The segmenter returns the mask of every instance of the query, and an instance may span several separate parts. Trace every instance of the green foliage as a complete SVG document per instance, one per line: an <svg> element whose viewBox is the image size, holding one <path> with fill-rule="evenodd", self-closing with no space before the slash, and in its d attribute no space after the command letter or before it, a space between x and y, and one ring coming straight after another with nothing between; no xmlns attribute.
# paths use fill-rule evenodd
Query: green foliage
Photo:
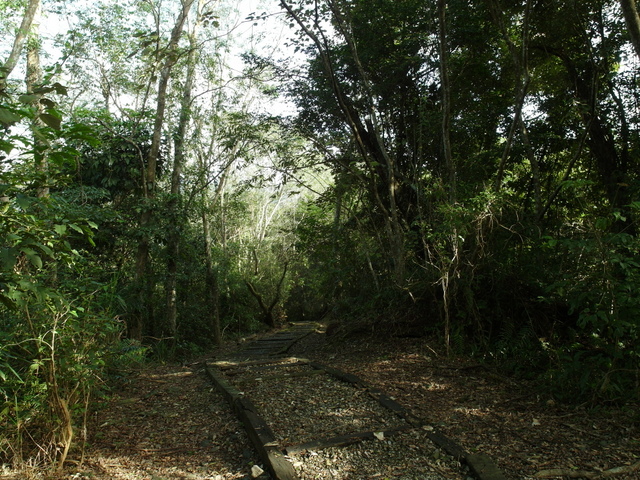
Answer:
<svg viewBox="0 0 640 480"><path fill-rule="evenodd" d="M99 2L76 12L81 25L60 41L73 79L74 105L101 105L102 110L77 108L71 122L56 103L68 89L52 80L29 95L0 96L0 416L2 460L41 451L55 461L55 444L71 442L63 427L81 417L84 399L107 378L120 380L150 357L195 356L211 348L212 311L219 312L223 334L233 336L262 329L259 306L246 287L248 280L268 303L280 293L278 318L314 320L327 313L344 322L366 319L371 325L411 323L418 332L437 335L453 352L473 352L519 377L544 379L552 394L570 401L621 401L638 396L640 292L638 219L640 117L637 111L638 83L627 59L627 33L610 0L542 2L447 2L446 37L451 92L443 92L437 5L419 0L297 3L303 21L324 28L326 58L298 31L292 41L298 52L308 54L307 65L277 67L251 53L245 56L254 66L248 85L274 71L287 79L284 89L299 106L297 118L287 121L255 116L240 108L246 100L222 88L220 52L198 51L200 83L189 102L193 121L186 129L182 191L175 196L164 193L178 108L185 54L175 67L168 92L163 144L154 195L146 195L143 178L154 119L150 112L170 12L160 5ZM169 261L177 262L177 332L165 339L166 293L162 288ZM443 155L443 100L450 97L453 177ZM124 321L143 310L146 316L141 342L121 338ZM136 247L148 243L145 286L136 285ZM206 258L202 214L208 215L212 255ZM179 233L181 248L168 254L166 247L172 233ZM270 96L279 89L265 84L257 88ZM150 212L158 212L141 229L140 219ZM36 168L35 158L45 158L48 169ZM523 115L515 119L524 86ZM197 43L208 48L217 43L212 37ZM140 105L140 111L125 110L122 105ZM288 271L281 286L277 285L287 263ZM402 277L393 268L404 262Z"/></svg>
<svg viewBox="0 0 640 480"><path fill-rule="evenodd" d="M133 195L142 196L144 188L143 181L146 162L151 145L151 118L140 116L131 111L131 118L118 119L105 115L99 115L97 119L92 117L93 112L86 112L85 122L92 125L94 136L92 143L83 142L78 144L79 162L75 171L78 182L84 185L109 191L113 200L120 202L126 197ZM164 171L164 161L167 155L167 146L164 142L158 161L157 175L160 179Z"/></svg>
<svg viewBox="0 0 640 480"><path fill-rule="evenodd" d="M79 125L67 125L57 121L44 121L44 126L35 126L35 135L46 136L50 141L46 157L49 167L43 174L33 167L32 138L10 133L19 122L34 120L34 110L20 106L24 99L13 103L5 96L5 108L16 113L12 126L3 132L2 141L11 147L4 148L8 167L0 171L0 239L0 336L0 432L0 461L26 461L47 464L63 461L74 439L74 426L80 423L90 394L101 386L107 348L120 336L121 326L114 313L122 306L111 281L98 271L89 250L94 246L94 233L98 226L82 203L68 201L73 197L62 195L68 178L60 173L77 159L77 152L69 145L88 137L88 130ZM55 83L41 92L63 91ZM52 194L35 196L45 184ZM56 109L55 117L60 121L63 117Z"/></svg>
<svg viewBox="0 0 640 480"><path fill-rule="evenodd" d="M556 239L547 237L547 248L555 250L558 255L563 257L562 270L554 272L555 281L548 286L548 295L567 303L570 314L575 314L575 325L571 325L572 341L558 345L555 354L556 366L548 375L558 395L570 395L577 399L602 400L621 400L627 398L637 398L640 394L636 379L640 366L640 299L637 294L640 288L640 242L636 236L625 233L610 233L610 226L621 217L618 212L606 217L597 217L587 224L590 228L581 237ZM567 390L566 385L574 386Z"/></svg>
<svg viewBox="0 0 640 480"><path fill-rule="evenodd" d="M2 303L0 314L5 320L0 330L3 341L0 348L0 375L5 380L0 388L3 414L0 420L6 433L2 456L13 454L15 458L31 458L36 450L45 456L39 459L48 463L58 460L57 442L70 445L72 439L65 429L76 417L81 418L86 399L96 387L101 386L106 349L120 335L121 325L113 317L120 304L113 285L94 280L97 275L89 255L74 248L73 243L92 243L92 232L96 225L90 220L76 217L73 206L51 198L38 199L18 196L2 205L4 220L0 234L7 241L2 246L3 262L0 270Z"/></svg>
<svg viewBox="0 0 640 480"><path fill-rule="evenodd" d="M491 346L489 353L483 352L485 358L503 371L516 377L531 380L538 380L543 373L548 369L550 362L548 347L537 335L533 325L527 324L521 327L518 331L514 331L515 325L507 323Z"/></svg>
<svg viewBox="0 0 640 480"><path fill-rule="evenodd" d="M309 52L309 63L288 84L300 110L296 124L316 142L324 144L335 183L297 230L300 251L308 252L299 271L300 296L334 306L342 304L378 322L381 303L393 310L408 307L399 299L410 291L414 316L422 315L452 350L474 351L517 374L532 378L546 374L554 389L577 401L637 398L639 301L637 213L639 118L635 109L638 87L620 67L628 42L621 17L612 13L613 1L500 4L496 2L448 2L445 28L451 91L441 92L438 17L432 4L369 1L351 3L332 2L330 10L298 6L299 19L313 29L319 16L335 28L322 52L305 44L302 30L293 41L299 50ZM390 218L395 214L402 228L407 281L397 289L389 273L398 256L389 250ZM451 99L451 139L455 176L450 176L443 158L442 119L444 93ZM392 203L385 181L394 174ZM324 68L323 58L331 59L331 71Z"/></svg>
<svg viewBox="0 0 640 480"><path fill-rule="evenodd" d="M142 345L139 341L125 338L111 344L109 348L105 352L105 360L106 372L113 378L124 378L124 375L137 370L146 363L150 350L149 346Z"/></svg>

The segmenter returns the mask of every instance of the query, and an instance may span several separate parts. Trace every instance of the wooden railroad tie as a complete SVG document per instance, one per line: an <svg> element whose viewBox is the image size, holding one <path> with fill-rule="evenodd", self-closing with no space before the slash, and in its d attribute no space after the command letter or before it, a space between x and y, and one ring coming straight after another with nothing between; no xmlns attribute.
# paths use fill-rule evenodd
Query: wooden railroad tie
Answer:
<svg viewBox="0 0 640 480"><path fill-rule="evenodd" d="M388 395L352 374L308 360L294 357L268 357L268 349L256 348L253 353L264 353L267 358L255 358L244 361L235 360L214 362L210 364L205 363L205 370L213 383L231 406L244 425L249 437L265 466L275 480L300 480L293 467L286 457L310 450L345 446L362 441L378 438L381 433L387 437L415 428L424 428L427 432L427 437L436 445L454 458L467 464L478 480L507 480L490 456L482 453L470 454L459 445L414 415ZM388 429L381 432L359 432L314 440L296 445L283 446L278 443L274 433L266 421L260 415L255 405L239 390L226 381L223 375L240 375L248 369L261 370L269 375L260 378L266 381L276 381L281 379L307 375L326 374L364 391L381 405L394 413L407 422L406 426ZM301 372L275 373L279 367L308 365L314 370ZM275 341L271 344L281 349L288 350L287 342L294 342L299 338L295 335L283 336L282 340ZM305 335L309 333L300 325L299 330Z"/></svg>

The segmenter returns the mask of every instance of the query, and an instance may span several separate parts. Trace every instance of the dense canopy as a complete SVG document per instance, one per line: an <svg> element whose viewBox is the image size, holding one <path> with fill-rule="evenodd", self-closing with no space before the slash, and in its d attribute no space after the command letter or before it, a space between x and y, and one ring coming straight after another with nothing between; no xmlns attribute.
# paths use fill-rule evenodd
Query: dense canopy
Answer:
<svg viewBox="0 0 640 480"><path fill-rule="evenodd" d="M633 0L402 0L266 0L261 3L204 0L78 1L3 0L0 45L0 426L0 462L19 454L62 466L92 392L128 365L149 356L183 358L216 348L223 339L276 326L288 320L323 319L344 326L363 322L380 331L437 338L448 354L470 355L532 380L561 401L618 402L637 400L640 351L640 195L640 21Z"/></svg>

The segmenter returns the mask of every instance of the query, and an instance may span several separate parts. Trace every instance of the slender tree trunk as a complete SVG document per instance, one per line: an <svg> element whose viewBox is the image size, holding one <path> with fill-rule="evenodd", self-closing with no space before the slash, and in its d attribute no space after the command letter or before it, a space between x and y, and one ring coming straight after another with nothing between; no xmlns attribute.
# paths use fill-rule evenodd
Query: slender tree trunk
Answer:
<svg viewBox="0 0 640 480"><path fill-rule="evenodd" d="M212 248L212 237L209 220L207 204L206 193L203 196L202 220L204 241L206 272L206 293L209 307L208 316L208 323L210 327L212 339L217 346L221 345L222 341L222 337L220 311L220 285L218 277L219 273L216 268ZM224 210L223 199L227 176L233 163L229 163L222 172L212 200L210 204L212 208L220 208L221 219L224 218ZM226 235L224 231L224 220L223 220L222 231L220 235L222 239L223 252L225 247L224 243ZM200 157L200 168L204 171L206 166Z"/></svg>
<svg viewBox="0 0 640 480"><path fill-rule="evenodd" d="M518 127L521 133L526 153L531 166L534 194L536 218L540 218L543 207L541 194L540 171L538 161L530 141L526 124L522 116L522 112L531 80L529 69L528 53L529 49L529 23L531 4L531 0L527 0L525 7L525 13L522 25L521 46L520 51L513 41L504 23L503 16L503 10L499 0L489 0L489 5L493 21L499 29L505 42L509 49L513 63L517 81L515 107L515 113L503 152L494 184L495 192L501 188L505 167L508 160Z"/></svg>
<svg viewBox="0 0 640 480"><path fill-rule="evenodd" d="M6 61L0 67L0 91L4 90L7 79L17 64L22 52L24 45L28 38L31 31L33 21L40 9L40 0L29 0L20 26L13 43L12 49Z"/></svg>
<svg viewBox="0 0 640 480"><path fill-rule="evenodd" d="M489 4L492 17L494 22L500 30L504 40L508 47L511 54L517 81L515 107L515 114L512 121L494 183L494 190L497 191L501 188L505 170L515 138L515 134L520 126L523 133L527 131L522 118L522 112L527 95L530 82L530 77L528 65L528 44L529 34L528 30L529 22L530 0L527 1L523 24L522 45L520 52L512 40L503 20L503 11L501 6L499 0L490 0ZM532 163L532 169L536 167Z"/></svg>
<svg viewBox="0 0 640 480"><path fill-rule="evenodd" d="M213 264L213 259L210 230L208 216L206 211L203 207L202 214L202 219L204 240L206 269L206 285L209 309L209 322L213 341L215 345L220 346L222 342L219 302L219 284Z"/></svg>
<svg viewBox="0 0 640 480"><path fill-rule="evenodd" d="M43 110L40 102L41 94L34 94L36 88L42 84L43 80L43 75L40 57L41 40L39 34L39 29L40 7L38 3L31 17L30 29L26 45L27 66L26 71L26 80L27 93L34 95L35 98L31 105L35 110L35 117L32 123L35 168L39 177L37 191L37 196L41 198L49 195L47 151L49 147L49 143L43 136L38 134L38 129L45 126L39 117Z"/></svg>
<svg viewBox="0 0 640 480"><path fill-rule="evenodd" d="M449 56L447 36L447 21L446 16L447 0L438 0L438 11L440 70L440 76L442 87L442 102L443 106L442 127L443 151L448 180L449 203L452 207L457 201L457 170L453 156L450 138L451 116L451 92L449 76ZM440 281L443 293L444 327L444 337L447 354L451 352L451 330L452 304L456 288L460 258L460 239L454 218L454 225L450 236L451 258L447 258L443 266Z"/></svg>
<svg viewBox="0 0 640 480"><path fill-rule="evenodd" d="M197 18L189 37L190 48L187 63L187 70L181 103L180 114L174 144L174 161L171 182L170 198L167 207L170 221L167 245L167 276L165 285L166 307L166 328L168 336L175 337L177 330L177 270L180 240L183 229L184 219L180 216L181 196L181 178L185 157L185 139L189 122L191 118L192 91L196 72L197 50L197 36L204 0L199 0Z"/></svg>
<svg viewBox="0 0 640 480"><path fill-rule="evenodd" d="M152 196L155 187L157 163L160 150L166 105L168 87L173 67L177 64L178 56L177 47L182 34L183 29L190 10L195 0L184 0L181 12L172 31L169 43L164 54L164 62L160 72L158 87L156 112L154 126L152 142L147 161L146 174L147 188Z"/></svg>
<svg viewBox="0 0 640 480"><path fill-rule="evenodd" d="M620 2L625 20L632 42L636 54L640 59L640 16L639 16L635 0L620 0Z"/></svg>
<svg viewBox="0 0 640 480"><path fill-rule="evenodd" d="M329 43L325 37L322 26L316 21L314 27L307 26L301 17L285 0L281 0L281 5L315 45L322 61L323 67L335 98L353 135L358 150L369 171L366 186L372 194L381 212L384 222L384 230L393 272L394 281L398 285L404 284L406 262L405 257L405 236L404 219L397 204L397 193L400 185L397 176L397 167L395 159L388 151L382 139L382 135L369 78L361 62L357 47L347 20L340 10L340 5L334 1L329 1L328 5L332 12L334 24L346 42L358 72L359 79L366 94L367 111L363 113L358 112L352 100L344 92L339 79L336 75L330 53Z"/></svg>
<svg viewBox="0 0 640 480"><path fill-rule="evenodd" d="M448 68L448 60L449 56L446 31L446 18L447 0L438 0L439 22L440 74L442 89L442 135L443 151L448 179L449 200L451 204L455 203L457 194L456 180L457 176L456 168L453 157L450 137L451 121L451 92Z"/></svg>
<svg viewBox="0 0 640 480"><path fill-rule="evenodd" d="M551 51L562 60L569 75L576 99L581 107L579 112L585 127L588 131L587 144L595 160L595 165L611 206L624 212L630 203L628 189L623 186L627 181L627 172L615 140L616 136L612 131L601 111L598 104L599 89L598 68L593 59L581 72L569 55L561 51Z"/></svg>
<svg viewBox="0 0 640 480"><path fill-rule="evenodd" d="M129 335L134 338L141 339L143 331L153 322L151 297L153 289L150 283L149 266L150 240L149 236L146 232L151 226L154 214L154 208L153 203L155 196L157 163L159 157L167 98L168 86L172 70L178 59L177 47L182 34L183 28L194 0L183 0L181 11L172 30L170 39L164 53L164 60L159 77L156 109L152 142L146 165L144 190L146 194L144 209L140 217L140 229L142 233L136 256L135 284L138 295L138 303L137 310L130 320Z"/></svg>
<svg viewBox="0 0 640 480"><path fill-rule="evenodd" d="M384 211L385 228L393 264L394 280L398 286L404 285L406 263L405 258L405 230L403 226L403 219L397 203L397 194L400 184L398 177L396 158L390 154L384 142L377 111L375 106L373 90L369 77L361 61L356 42L352 34L348 21L341 12L335 1L329 1L330 8L331 8L339 30L347 43L367 96L368 118L363 122L366 126L362 133L363 138L368 139L367 148L369 155L386 167L382 175L378 174L385 188L383 195L385 196ZM373 176L377 173L377 169L371 169Z"/></svg>
<svg viewBox="0 0 640 480"><path fill-rule="evenodd" d="M272 301L269 305L266 304L262 295L257 290L251 282L244 280L250 292L256 299L263 314L263 322L271 328L276 328L277 322L273 312L278 303L279 303L282 292L282 287L287 274L288 264L285 262L282 274L276 287L276 292Z"/></svg>

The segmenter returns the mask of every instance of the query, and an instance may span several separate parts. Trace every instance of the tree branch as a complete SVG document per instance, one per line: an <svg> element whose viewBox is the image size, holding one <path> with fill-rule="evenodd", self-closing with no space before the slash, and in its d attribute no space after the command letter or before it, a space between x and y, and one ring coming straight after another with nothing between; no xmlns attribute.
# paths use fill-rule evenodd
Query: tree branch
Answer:
<svg viewBox="0 0 640 480"><path fill-rule="evenodd" d="M8 58L0 68L0 90L4 89L6 85L6 81L12 71L15 67L21 54L23 48L28 36L33 20L40 5L40 0L29 0L22 22L14 40L13 46Z"/></svg>

